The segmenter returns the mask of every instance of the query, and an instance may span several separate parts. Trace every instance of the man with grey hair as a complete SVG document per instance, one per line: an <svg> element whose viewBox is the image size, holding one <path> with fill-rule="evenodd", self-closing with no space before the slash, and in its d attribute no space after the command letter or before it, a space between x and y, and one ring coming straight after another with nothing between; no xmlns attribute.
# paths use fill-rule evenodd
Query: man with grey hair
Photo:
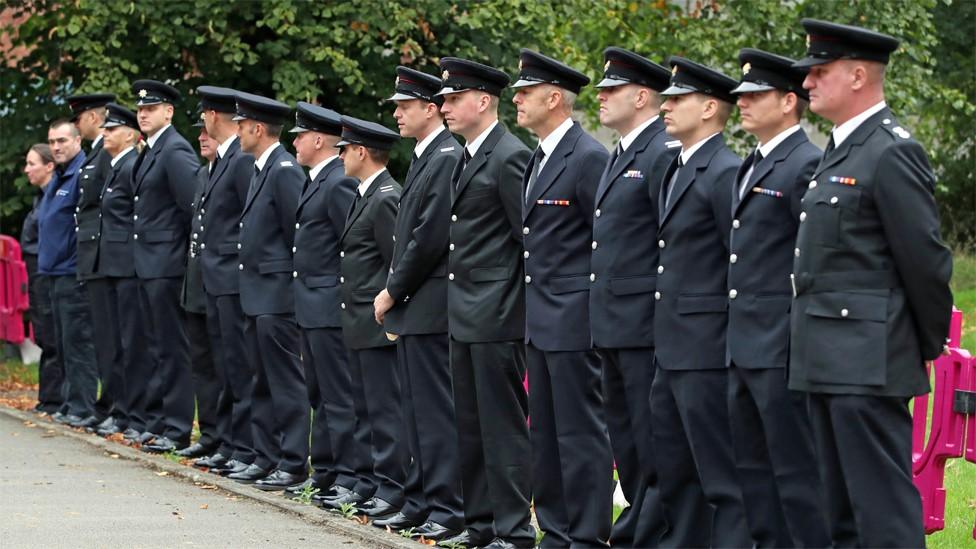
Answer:
<svg viewBox="0 0 976 549"><path fill-rule="evenodd" d="M611 523L612 459L603 409L600 359L592 348L589 324L589 291L593 278L590 267L590 251L600 244L591 238L595 193L608 158L608 151L571 119L573 103L581 88L590 82L587 76L536 51L521 50L519 79L514 83L518 122L541 139L523 178L525 193L522 211L526 308L526 352L528 365L530 432L533 453L533 486L536 515L548 541L565 546L600 546L609 536Z"/></svg>

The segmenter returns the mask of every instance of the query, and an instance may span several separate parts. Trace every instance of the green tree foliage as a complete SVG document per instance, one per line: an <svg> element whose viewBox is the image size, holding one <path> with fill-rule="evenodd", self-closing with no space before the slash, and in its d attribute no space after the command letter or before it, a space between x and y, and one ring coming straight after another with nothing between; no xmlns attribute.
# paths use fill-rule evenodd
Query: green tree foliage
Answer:
<svg viewBox="0 0 976 549"><path fill-rule="evenodd" d="M774 0L502 0L328 1L282 0L200 2L189 0L7 0L14 10L33 13L15 32L15 42L33 48L14 68L3 65L0 89L0 175L2 232L15 232L28 201L25 178L19 175L23 154L32 142L44 139L46 121L65 113L64 96L76 92L113 91L131 106L130 80L147 77L170 81L188 96L198 84L217 84L272 96L290 103L300 100L314 101L344 113L393 126L392 106L382 100L391 93L395 66L402 64L436 74L439 57L451 55L483 61L515 74L519 47L537 48L598 78L602 70L602 49L611 44L633 49L663 63L672 54L684 55L738 76L737 52L740 47L756 47L797 57L805 50L800 17L814 17L862 25L898 36L904 41L889 70L888 103L928 149L940 179L939 194L948 235L966 237L964 220L976 207L963 205L967 187L973 192L972 147L974 103L972 30L973 0L955 4L926 0L895 2L887 0L799 0L791 3ZM592 88L584 91L579 102L589 120L596 121L596 97ZM393 171L403 170L410 145L403 144L395 151ZM742 153L751 142L742 131L734 131L733 145ZM514 109L503 104L501 117L514 129ZM190 136L188 116L179 115L175 124ZM197 102L192 96L178 110L191 113ZM830 125L810 114L809 120L826 130Z"/></svg>

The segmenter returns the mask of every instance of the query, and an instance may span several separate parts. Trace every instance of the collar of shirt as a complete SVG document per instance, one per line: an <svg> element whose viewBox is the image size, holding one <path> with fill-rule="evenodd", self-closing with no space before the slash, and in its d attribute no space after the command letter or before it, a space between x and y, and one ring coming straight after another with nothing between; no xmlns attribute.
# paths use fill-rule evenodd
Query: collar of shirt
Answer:
<svg viewBox="0 0 976 549"><path fill-rule="evenodd" d="M486 130L470 143L465 145L468 152L469 156L473 158L477 151L490 133L498 124L497 118Z"/></svg>
<svg viewBox="0 0 976 549"><path fill-rule="evenodd" d="M271 154L279 145L280 147L280 142L276 141L271 145L256 159L254 164L258 171L263 170L263 169Z"/></svg>
<svg viewBox="0 0 976 549"><path fill-rule="evenodd" d="M441 125L416 144L414 151L415 158L419 158L430 145L445 129L443 125Z"/></svg>
<svg viewBox="0 0 976 549"><path fill-rule="evenodd" d="M801 129L801 125L797 124L777 134L777 135L765 144L760 145L758 148L764 159L772 153L774 149L792 135Z"/></svg>
<svg viewBox="0 0 976 549"><path fill-rule="evenodd" d="M329 157L322 161L309 170L309 178L314 181L318 175L331 161L339 157L340 155L336 154Z"/></svg>
<svg viewBox="0 0 976 549"><path fill-rule="evenodd" d="M563 122L544 139L540 141L539 146L542 148L544 155L540 163L539 168L541 170L564 136L572 128L574 121L568 116Z"/></svg>
<svg viewBox="0 0 976 549"><path fill-rule="evenodd" d="M154 134L146 139L147 145L151 149L158 140L163 133L172 125L168 124Z"/></svg>
<svg viewBox="0 0 976 549"><path fill-rule="evenodd" d="M234 141L237 137L236 133L231 135L231 136L217 147L217 153L219 158L223 158Z"/></svg>
<svg viewBox="0 0 976 549"><path fill-rule="evenodd" d="M101 142L103 138L103 134L99 134L92 142L91 148L93 149Z"/></svg>
<svg viewBox="0 0 976 549"><path fill-rule="evenodd" d="M833 128L831 133L834 141L834 148L838 147L865 121L872 116L886 107L886 102L882 101L840 125Z"/></svg>
<svg viewBox="0 0 976 549"><path fill-rule="evenodd" d="M135 147L131 146L122 151L117 155L111 159L111 166L114 168L121 159L124 156Z"/></svg>
<svg viewBox="0 0 976 549"><path fill-rule="evenodd" d="M387 169L384 167L379 170L368 177L358 186L359 195L364 197L366 192L375 179Z"/></svg>
<svg viewBox="0 0 976 549"><path fill-rule="evenodd" d="M642 132L659 118L659 115L655 115L634 129L625 136L621 137L619 144L620 143L622 151L626 151Z"/></svg>
<svg viewBox="0 0 976 549"><path fill-rule="evenodd" d="M708 141L721 132L716 132L696 143L691 147L687 149L682 149L680 155L682 164L686 165L695 153Z"/></svg>

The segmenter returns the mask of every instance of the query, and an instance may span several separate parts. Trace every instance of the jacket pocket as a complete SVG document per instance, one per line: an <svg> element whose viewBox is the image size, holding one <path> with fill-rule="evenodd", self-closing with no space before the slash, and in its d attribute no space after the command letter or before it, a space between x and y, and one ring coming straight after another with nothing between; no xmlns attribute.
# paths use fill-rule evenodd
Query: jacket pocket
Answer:
<svg viewBox="0 0 976 549"><path fill-rule="evenodd" d="M838 292L824 292L810 295L805 311L807 323L806 329L807 337L826 344L816 346L805 358L808 365L807 377L812 382L829 384L867 386L882 386L886 383L887 369L887 295L874 295Z"/></svg>
<svg viewBox="0 0 976 549"><path fill-rule="evenodd" d="M549 279L549 285L550 291L554 294L560 294L583 291L589 289L590 285L589 274L585 275L574 275L553 277Z"/></svg>
<svg viewBox="0 0 976 549"><path fill-rule="evenodd" d="M288 272L292 271L292 259L278 259L280 260L275 260L260 262L258 266L258 270L260 274L267 274L284 272Z"/></svg>
<svg viewBox="0 0 976 549"><path fill-rule="evenodd" d="M638 276L611 278L609 282L609 288L611 293L618 296L639 294L653 292L656 287L656 275L645 275L643 276Z"/></svg>
<svg viewBox="0 0 976 549"><path fill-rule="evenodd" d="M236 243L223 243L218 246L217 250L219 255L237 255L239 251L238 244Z"/></svg>
<svg viewBox="0 0 976 549"><path fill-rule="evenodd" d="M470 271L470 279L474 282L483 282L502 281L510 279L512 275L510 269L507 267L482 267L480 268L472 268Z"/></svg>
<svg viewBox="0 0 976 549"><path fill-rule="evenodd" d="M338 275L317 275L315 276L306 276L303 280L306 287L311 288L333 287L337 285L338 281Z"/></svg>
<svg viewBox="0 0 976 549"><path fill-rule="evenodd" d="M126 231L105 231L104 238L109 242L119 242L117 243L127 242L129 239L130 233Z"/></svg>
<svg viewBox="0 0 976 549"><path fill-rule="evenodd" d="M145 231L145 241L151 243L155 243L170 242L176 239L175 231L169 230L157 230L153 231Z"/></svg>
<svg viewBox="0 0 976 549"><path fill-rule="evenodd" d="M355 303L373 303L376 296L381 290L377 289L366 289L364 290L356 290L351 293L352 301Z"/></svg>
<svg viewBox="0 0 976 549"><path fill-rule="evenodd" d="M812 228L815 237L815 241L828 247L839 247L841 243L841 226L845 217L856 218L861 196L861 190L847 188L841 185L833 185L816 198L813 205L816 209L816 221Z"/></svg>
<svg viewBox="0 0 976 549"><path fill-rule="evenodd" d="M728 297L724 294L701 294L697 295L679 295L677 302L677 313L682 314L713 313L725 312L728 307Z"/></svg>

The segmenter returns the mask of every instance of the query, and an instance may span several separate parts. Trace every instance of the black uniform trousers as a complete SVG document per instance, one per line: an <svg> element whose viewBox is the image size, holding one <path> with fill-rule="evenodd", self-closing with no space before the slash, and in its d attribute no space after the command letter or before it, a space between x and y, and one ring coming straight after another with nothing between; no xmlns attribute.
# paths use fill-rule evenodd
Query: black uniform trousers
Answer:
<svg viewBox="0 0 976 549"><path fill-rule="evenodd" d="M306 475L308 470L310 423L310 408L300 354L299 329L292 314L266 314L255 316L245 315L244 334L248 356L255 361L255 379L252 396L252 434L257 455L255 464L267 470L279 469L295 475Z"/></svg>
<svg viewBox="0 0 976 549"><path fill-rule="evenodd" d="M758 547L826 547L830 545L825 509L823 486L819 476L807 406L807 394L788 390L784 368L754 369L739 368L734 365L729 371L728 402L735 459L743 493L751 533Z"/></svg>
<svg viewBox="0 0 976 549"><path fill-rule="evenodd" d="M189 354L194 393L196 398L197 420L201 437L196 442L209 449L216 449L220 444L226 452L232 450L228 441L224 447L225 437L220 427L227 427L226 422L219 421L223 417L229 417L230 411L229 400L223 399L222 384L216 372L214 352L212 353L206 314L186 312L186 324L189 346Z"/></svg>
<svg viewBox="0 0 976 549"><path fill-rule="evenodd" d="M831 533L834 547L924 547L925 541L920 496L912 481L911 445L913 424L906 398L857 395L838 395L810 393L809 408L820 472L825 484Z"/></svg>
<svg viewBox="0 0 976 549"><path fill-rule="evenodd" d="M37 269L37 254L24 254L23 258L28 272L29 319L32 325L35 342L42 350L39 365L38 409L52 414L57 411L63 403L62 391L63 375L63 367L56 343L53 313L51 298L51 277L38 274Z"/></svg>
<svg viewBox="0 0 976 549"><path fill-rule="evenodd" d="M125 418L125 411L114 409L120 405L124 408L124 402L121 398L124 372L122 362L121 339L118 333L120 326L109 294L111 290L106 278L86 279L89 297L92 325L92 339L100 384L100 393L95 405L95 415L100 421L110 416L117 419Z"/></svg>
<svg viewBox="0 0 976 549"><path fill-rule="evenodd" d="M178 442L188 444L191 436L194 414L194 399L188 351L184 312L180 306L181 278L167 278L139 279L140 299L140 308L153 369L147 388L146 411L149 431Z"/></svg>
<svg viewBox="0 0 976 549"><path fill-rule="evenodd" d="M115 332L119 352L118 363L121 370L121 381L115 403L113 416L120 427L133 429L140 432L145 431L147 427L144 405L147 384L151 374L152 363L148 353L146 339L140 314L139 295L139 280L134 277L108 277L104 279L107 286L107 294L109 311L117 323Z"/></svg>
<svg viewBox="0 0 976 549"><path fill-rule="evenodd" d="M250 465L255 461L255 455L252 420L252 395L254 390L255 374L252 360L248 360L248 352L244 337L244 316L238 294L215 296L207 293L207 329L213 354L217 380L221 383L222 403L230 409L217 415L220 447L216 450L222 455Z"/></svg>
<svg viewBox="0 0 976 549"><path fill-rule="evenodd" d="M75 275L51 276L51 298L55 329L55 338L59 356L63 358L64 370L64 379L62 385L63 404L60 411L64 414L71 414L84 418L93 416L98 387L98 375L91 335L91 321L89 300L86 283L77 279Z"/></svg>
<svg viewBox="0 0 976 549"><path fill-rule="evenodd" d="M628 547L655 547L668 527L662 505L656 465L651 420L650 397L655 368L653 347L621 349L599 349L603 366L603 391L607 425L621 489L629 504L620 514L611 529L610 538L611 546Z"/></svg>
<svg viewBox="0 0 976 549"><path fill-rule="evenodd" d="M371 477L371 462L369 446L354 437L357 423L347 351L343 341L341 328L302 328L302 351L308 397L314 411L312 426L311 459L315 483L324 490L335 483L351 490L355 488L359 479L364 476Z"/></svg>
<svg viewBox="0 0 976 549"><path fill-rule="evenodd" d="M746 519L742 493L734 461L727 403L728 373L723 369L669 371L658 367L652 386L651 399L652 426L662 499L666 507L670 529L661 539L660 547L753 547Z"/></svg>
<svg viewBox="0 0 976 549"><path fill-rule="evenodd" d="M400 372L402 408L409 451L412 458L405 487L406 503L401 511L408 517L433 521L450 529L459 530L465 526L461 497L460 470L458 440L451 381L448 334L401 335L397 342L397 355Z"/></svg>
<svg viewBox="0 0 976 549"><path fill-rule="evenodd" d="M609 537L612 518L613 464L603 407L600 358L595 351L542 351L530 343L525 346L528 369L530 434L533 460L533 494L536 516L545 536L541 543L542 547L601 547Z"/></svg>
<svg viewBox="0 0 976 549"><path fill-rule="evenodd" d="M404 504L403 486L406 479L406 470L409 458L403 435L403 419L400 402L400 381L394 345L374 348L350 349L348 355L353 398L358 401L357 408L365 408L366 416L360 416L360 422L365 417L368 427L373 477L376 484L373 496L399 507ZM356 491L362 493L357 486Z"/></svg>
<svg viewBox="0 0 976 549"><path fill-rule="evenodd" d="M525 372L525 346L520 340L479 343L464 343L450 339L450 354L455 410L460 450L462 493L466 528L478 540L498 537L520 546L531 546L535 541L534 530L530 524L529 507L531 495L531 447L527 422L528 400L524 386Z"/></svg>

